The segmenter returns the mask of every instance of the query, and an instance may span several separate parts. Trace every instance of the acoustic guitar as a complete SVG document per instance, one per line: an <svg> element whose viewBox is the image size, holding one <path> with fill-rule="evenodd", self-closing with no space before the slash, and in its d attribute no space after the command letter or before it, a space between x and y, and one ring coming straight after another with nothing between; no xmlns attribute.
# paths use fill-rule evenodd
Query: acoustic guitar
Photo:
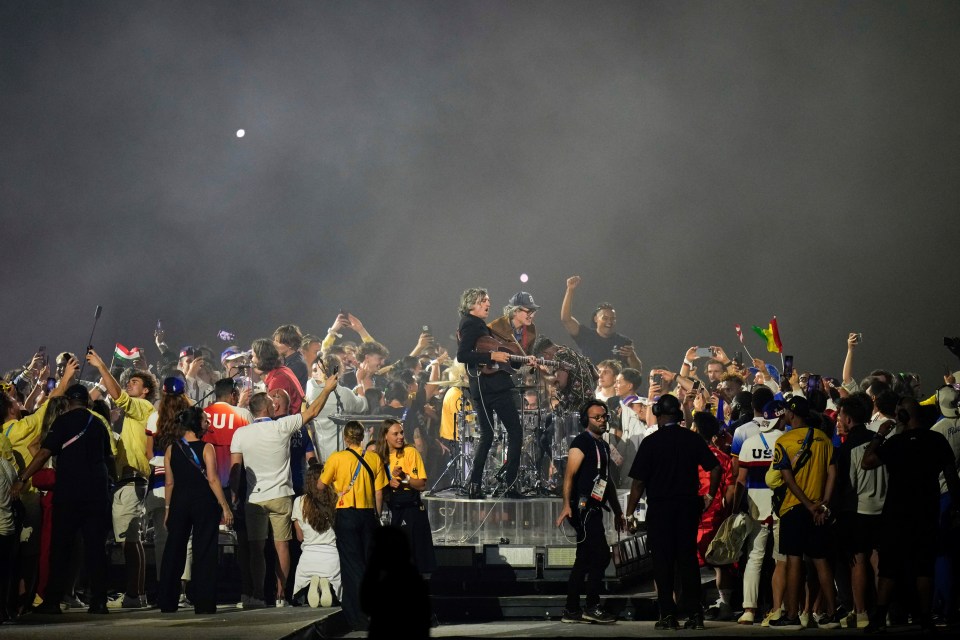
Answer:
<svg viewBox="0 0 960 640"><path fill-rule="evenodd" d="M489 352L500 351L508 354L510 358L508 363L494 362L480 366L480 373L487 375L502 371L511 374L516 373L517 369L510 365L521 365L526 364L529 356L524 355L518 344L502 341L493 336L480 336L473 349L478 352ZM536 363L540 365L571 369L571 364L562 362L537 358Z"/></svg>

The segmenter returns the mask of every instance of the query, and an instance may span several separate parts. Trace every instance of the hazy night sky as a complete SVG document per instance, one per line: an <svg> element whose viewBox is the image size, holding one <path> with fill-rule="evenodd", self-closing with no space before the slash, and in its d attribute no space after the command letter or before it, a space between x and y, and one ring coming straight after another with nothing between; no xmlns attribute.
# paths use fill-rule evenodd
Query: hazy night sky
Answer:
<svg viewBox="0 0 960 640"><path fill-rule="evenodd" d="M397 356L410 350L423 323L445 338L457 329L456 299L466 286L487 286L497 311L521 287L536 297L540 331L565 342L558 313L567 275L582 275L573 314L585 324L598 301L612 301L645 366L678 367L688 345L719 344L736 351L733 323L766 325L774 313L799 369L839 376L848 331L864 332L855 373L875 367L922 372L926 391L955 359L942 345L942 336L960 334L955 274L960 167L960 2L287 2L56 2L4 0L0 7L0 209L3 225L5 339L0 347L2 369L27 361L39 343L52 352L84 348L97 303L105 308L94 342L105 354L114 342L150 346L157 318L162 319L172 346L205 343L222 350L216 331L229 328L245 346L287 321L322 335L341 307L355 313ZM745 335L754 356L765 351L757 336Z"/></svg>

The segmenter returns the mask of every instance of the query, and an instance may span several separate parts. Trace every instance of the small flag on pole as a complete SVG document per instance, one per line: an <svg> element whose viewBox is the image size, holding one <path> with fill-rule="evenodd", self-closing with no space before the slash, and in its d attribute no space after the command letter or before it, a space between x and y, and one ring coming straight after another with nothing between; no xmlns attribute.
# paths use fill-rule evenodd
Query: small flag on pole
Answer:
<svg viewBox="0 0 960 640"><path fill-rule="evenodd" d="M751 328L766 342L766 347L768 352L777 353L781 353L782 349L776 318L775 316L766 329L760 327L755 325Z"/></svg>
<svg viewBox="0 0 960 640"><path fill-rule="evenodd" d="M139 348L128 349L120 343L116 343L115 348L114 357L126 361L133 361L139 359L141 355Z"/></svg>
<svg viewBox="0 0 960 640"><path fill-rule="evenodd" d="M743 336L741 325L735 323L735 329L739 340L745 351L747 355L752 362L753 357L750 353L748 348L746 347Z"/></svg>

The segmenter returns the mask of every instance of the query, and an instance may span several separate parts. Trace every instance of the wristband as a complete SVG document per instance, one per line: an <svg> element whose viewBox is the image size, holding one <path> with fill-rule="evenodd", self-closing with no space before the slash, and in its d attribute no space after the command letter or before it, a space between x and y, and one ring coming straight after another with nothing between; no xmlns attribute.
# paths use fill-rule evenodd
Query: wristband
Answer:
<svg viewBox="0 0 960 640"><path fill-rule="evenodd" d="M683 362L686 365L691 368L693 368L693 362L685 358Z"/></svg>

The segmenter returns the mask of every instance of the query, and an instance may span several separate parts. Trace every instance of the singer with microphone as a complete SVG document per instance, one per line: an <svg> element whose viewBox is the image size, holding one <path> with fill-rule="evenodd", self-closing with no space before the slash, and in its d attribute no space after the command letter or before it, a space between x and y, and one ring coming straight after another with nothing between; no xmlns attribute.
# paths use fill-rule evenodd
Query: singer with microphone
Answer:
<svg viewBox="0 0 960 640"><path fill-rule="evenodd" d="M457 360L467 366L470 388L480 427L480 438L474 459L468 490L468 498L481 499L485 497L481 486L485 462L493 441L493 414L495 413L506 429L508 446L503 483L495 492L495 497L524 498L516 486L519 468L523 430L518 411L513 379L507 372L499 369L486 373L480 373L484 365L510 364L512 355L501 351L477 350L477 343L481 338L494 335L484 321L489 314L491 303L487 291L482 288L469 288L461 295L459 308L461 318L457 335L459 342ZM531 356L527 359L529 365L535 365L536 359Z"/></svg>
<svg viewBox="0 0 960 640"><path fill-rule="evenodd" d="M568 584L567 600L561 622L588 622L606 624L615 622L615 618L600 607L600 592L603 576L611 557L603 523L604 502L613 510L617 532L625 530L626 522L610 478L610 447L601 437L606 431L610 416L605 403L591 398L580 409L581 432L570 445L563 484L564 507L555 523L561 528L567 519L575 531L577 547L575 561ZM580 608L579 593L586 577L585 609Z"/></svg>

